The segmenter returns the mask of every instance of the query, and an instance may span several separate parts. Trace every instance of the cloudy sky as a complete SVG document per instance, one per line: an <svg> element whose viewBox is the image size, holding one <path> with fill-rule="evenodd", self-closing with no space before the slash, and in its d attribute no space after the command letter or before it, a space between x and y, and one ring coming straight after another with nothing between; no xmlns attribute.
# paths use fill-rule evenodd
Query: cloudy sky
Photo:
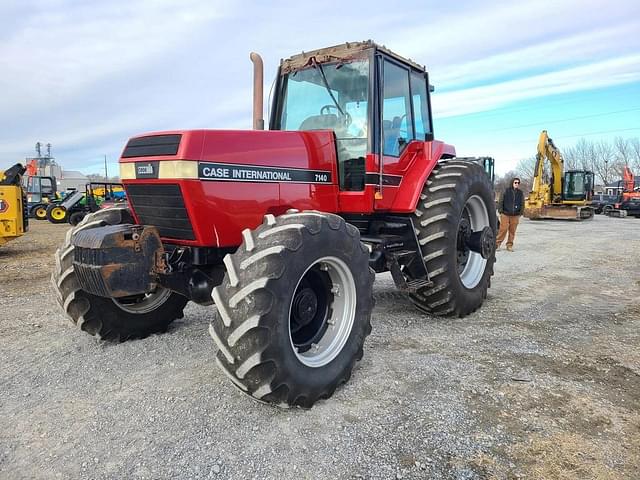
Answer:
<svg viewBox="0 0 640 480"><path fill-rule="evenodd" d="M66 169L100 172L105 154L113 172L122 147L130 136L147 131L194 128L250 128L252 71L249 51L259 51L265 60L265 83L267 92L280 59L297 52L352 41L372 39L427 66L436 89L433 98L435 137L455 145L460 156L489 155L496 157L498 172L506 172L521 159L533 155L540 129L547 129L560 148L570 146L582 137L593 140L640 136L640 3L636 0L481 1L469 0L450 2L404 0L400 3L375 1L271 2L216 0L104 0L96 3L79 0L2 0L0 8L0 168L33 155L35 142L52 143L54 156Z"/></svg>

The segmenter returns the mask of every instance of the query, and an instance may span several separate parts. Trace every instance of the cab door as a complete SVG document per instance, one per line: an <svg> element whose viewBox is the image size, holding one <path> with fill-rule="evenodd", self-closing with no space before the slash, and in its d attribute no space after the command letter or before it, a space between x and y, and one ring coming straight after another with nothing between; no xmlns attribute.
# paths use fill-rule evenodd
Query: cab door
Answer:
<svg viewBox="0 0 640 480"><path fill-rule="evenodd" d="M376 197L375 204L376 211L390 209L400 186L401 181L408 168L415 160L417 155L424 155L424 142L432 135L428 91L428 80L425 72L420 72L384 56L379 58L378 77L382 80L378 85L380 118L379 123L379 148L383 154L382 179L378 178L381 183L378 187L379 193Z"/></svg>

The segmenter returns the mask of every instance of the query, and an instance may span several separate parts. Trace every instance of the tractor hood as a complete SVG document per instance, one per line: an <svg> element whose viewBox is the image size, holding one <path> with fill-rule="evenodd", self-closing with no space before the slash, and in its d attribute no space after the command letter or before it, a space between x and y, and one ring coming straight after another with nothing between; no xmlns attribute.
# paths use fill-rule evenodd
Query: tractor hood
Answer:
<svg viewBox="0 0 640 480"><path fill-rule="evenodd" d="M306 170L328 174L327 180L336 179L335 138L332 131L299 132L295 131L217 130L187 130L150 133L130 139L120 157L120 174L122 180L149 179L194 179L220 181L295 181L306 183L307 174L299 173Z"/></svg>

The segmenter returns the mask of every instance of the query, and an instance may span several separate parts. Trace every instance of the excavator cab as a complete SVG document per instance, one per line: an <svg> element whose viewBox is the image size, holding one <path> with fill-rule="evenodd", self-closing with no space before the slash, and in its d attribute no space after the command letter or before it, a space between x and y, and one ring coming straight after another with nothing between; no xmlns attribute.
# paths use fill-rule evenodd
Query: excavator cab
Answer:
<svg viewBox="0 0 640 480"><path fill-rule="evenodd" d="M581 170L574 170L565 172L563 183L563 190L562 199L569 202L574 201L580 202L591 201L593 196L594 178L593 172Z"/></svg>

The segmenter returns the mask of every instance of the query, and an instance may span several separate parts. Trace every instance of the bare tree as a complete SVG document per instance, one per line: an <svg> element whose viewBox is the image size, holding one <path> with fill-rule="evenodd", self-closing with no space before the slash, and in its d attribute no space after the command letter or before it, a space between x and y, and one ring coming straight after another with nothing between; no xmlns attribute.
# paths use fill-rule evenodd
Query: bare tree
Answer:
<svg viewBox="0 0 640 480"><path fill-rule="evenodd" d="M580 164L581 166L581 160L579 152L576 147L569 147L562 150L563 161L564 159L564 164L566 169L577 169Z"/></svg>
<svg viewBox="0 0 640 480"><path fill-rule="evenodd" d="M585 141L583 138L582 153L582 160L579 168L583 170L587 170L593 172L598 171L599 151L599 147L597 143Z"/></svg>
<svg viewBox="0 0 640 480"><path fill-rule="evenodd" d="M630 148L630 154L631 158L630 165L633 171L640 175L640 138L636 137L628 140L629 150Z"/></svg>
<svg viewBox="0 0 640 480"><path fill-rule="evenodd" d="M614 149L607 141L602 141L597 144L594 144L594 162L590 170L594 172L601 181L603 185L606 185L612 181L615 174L616 167L615 166L615 156Z"/></svg>
<svg viewBox="0 0 640 480"><path fill-rule="evenodd" d="M594 149L592 144L583 138L581 138L576 144L574 148L575 150L575 162L573 167L574 169L581 168L588 168L587 166L591 164L595 155Z"/></svg>
<svg viewBox="0 0 640 480"><path fill-rule="evenodd" d="M529 158L521 159L518 163L514 172L508 172L514 176L518 176L524 183L531 185L535 174L536 161L536 157L534 156Z"/></svg>
<svg viewBox="0 0 640 480"><path fill-rule="evenodd" d="M615 151L615 156L617 163L623 166L628 165L631 155L631 149L629 145L629 141L621 137L615 137L613 144Z"/></svg>
<svg viewBox="0 0 640 480"><path fill-rule="evenodd" d="M497 177L494 184L494 189L496 193L496 201L499 202L501 201L503 196L506 189L512 186L512 182L515 177L520 178L521 183L520 185L520 189L524 194L525 198L526 198L531 189L531 185L530 181L526 178L517 170L512 170L506 173L502 176Z"/></svg>
<svg viewBox="0 0 640 480"><path fill-rule="evenodd" d="M579 169L592 171L596 177L596 183L601 182L604 186L621 178L625 164L640 176L640 137L625 139L617 136L612 143L604 140L597 142L590 141L582 138L572 147L561 150L564 161L565 170ZM535 156L518 162L515 172L525 181L532 183L535 166ZM545 161L545 168L543 173L544 181L549 182L550 173Z"/></svg>

